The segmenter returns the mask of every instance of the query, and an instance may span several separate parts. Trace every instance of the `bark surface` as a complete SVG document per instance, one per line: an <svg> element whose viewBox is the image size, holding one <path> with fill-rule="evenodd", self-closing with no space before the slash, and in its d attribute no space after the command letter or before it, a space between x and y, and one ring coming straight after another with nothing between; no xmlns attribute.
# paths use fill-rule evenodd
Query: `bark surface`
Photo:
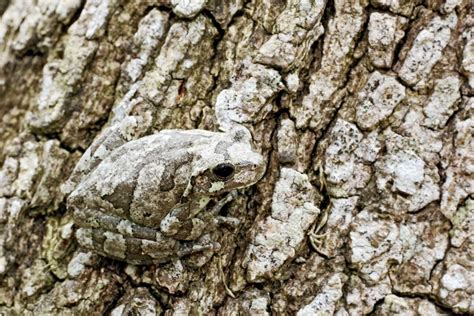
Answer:
<svg viewBox="0 0 474 316"><path fill-rule="evenodd" d="M332 314L341 315L441 315L474 313L474 17L471 0L353 0L347 1L299 0L168 0L146 1L106 0L9 0L0 2L0 314L141 314L294 315ZM225 212L242 220L238 228L222 227L211 236L222 248L197 268L179 260L152 266L129 265L82 250L75 241L73 220L67 209L65 183L82 155L111 125L131 115L140 118L131 135L134 139L166 128L219 130L238 123L250 129L257 147L268 161L264 178L229 204Z"/></svg>

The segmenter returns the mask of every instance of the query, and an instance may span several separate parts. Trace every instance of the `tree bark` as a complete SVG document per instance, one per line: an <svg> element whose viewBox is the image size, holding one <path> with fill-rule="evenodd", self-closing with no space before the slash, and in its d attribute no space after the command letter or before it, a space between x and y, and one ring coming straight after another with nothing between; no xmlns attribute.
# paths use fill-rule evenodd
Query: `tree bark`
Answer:
<svg viewBox="0 0 474 316"><path fill-rule="evenodd" d="M366 314L437 315L474 313L474 118L474 15L471 0L362 1L232 0L160 1L88 0L50 1L12 0L0 2L0 166L0 314L70 314L261 315ZM267 172L257 184L242 191L225 212L242 220L238 228L221 227L211 235L222 248L194 267L182 260L147 266L133 266L80 249L75 240L73 219L67 208L65 184L84 151L115 122L121 122L128 114L141 118L132 138L148 135L168 128L218 130L237 123L250 129L256 146L267 160Z"/></svg>

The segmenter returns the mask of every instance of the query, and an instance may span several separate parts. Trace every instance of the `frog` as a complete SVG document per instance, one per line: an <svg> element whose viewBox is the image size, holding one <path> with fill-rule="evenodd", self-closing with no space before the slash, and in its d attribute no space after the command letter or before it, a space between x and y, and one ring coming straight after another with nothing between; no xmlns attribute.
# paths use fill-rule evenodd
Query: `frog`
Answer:
<svg viewBox="0 0 474 316"><path fill-rule="evenodd" d="M136 265L158 264L200 253L214 253L220 249L220 244L209 237L210 233L222 225L238 225L240 219L219 215L220 210L237 196L237 192L258 182L264 175L266 168L265 158L254 148L251 133L246 129L240 128L224 132L219 132L196 129L187 130L169 129L126 142L112 150L82 177L67 199L67 208L71 211L76 228L75 236L80 246L106 257Z"/></svg>

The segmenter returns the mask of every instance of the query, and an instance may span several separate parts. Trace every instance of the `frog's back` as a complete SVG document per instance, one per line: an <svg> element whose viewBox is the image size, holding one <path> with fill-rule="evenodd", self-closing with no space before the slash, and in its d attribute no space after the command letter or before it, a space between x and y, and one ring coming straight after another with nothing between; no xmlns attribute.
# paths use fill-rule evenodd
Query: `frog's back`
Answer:
<svg viewBox="0 0 474 316"><path fill-rule="evenodd" d="M111 203L113 207L110 211L126 217L137 223L147 225L154 225L160 221L172 207L179 203L192 173L193 147L205 147L215 133L203 131L188 131L166 130L159 133L131 141L117 148L105 159L82 181L71 195L70 200L78 207L94 206L99 209L104 209L104 205ZM153 209L153 218L140 220L138 212L146 212Z"/></svg>

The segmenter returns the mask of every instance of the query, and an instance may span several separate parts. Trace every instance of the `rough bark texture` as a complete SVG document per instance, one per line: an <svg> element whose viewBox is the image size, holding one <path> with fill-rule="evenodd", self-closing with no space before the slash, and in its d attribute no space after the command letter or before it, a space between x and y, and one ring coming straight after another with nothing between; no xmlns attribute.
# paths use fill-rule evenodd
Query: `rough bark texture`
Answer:
<svg viewBox="0 0 474 316"><path fill-rule="evenodd" d="M0 0L0 166L0 314L144 314L293 315L333 314L340 315L439 315L474 312L474 140L474 17L471 0L352 0L348 1L296 0L190 0L127 1L123 0ZM216 130L238 122L250 128L257 146L268 160L265 177L230 204L226 212L243 220L238 228L223 228L212 235L222 246L201 268L190 266L179 260L155 266L134 266L83 251L76 244L72 219L67 209L63 185L86 148L112 124L129 115L142 118L133 135L134 139L167 128Z"/></svg>

